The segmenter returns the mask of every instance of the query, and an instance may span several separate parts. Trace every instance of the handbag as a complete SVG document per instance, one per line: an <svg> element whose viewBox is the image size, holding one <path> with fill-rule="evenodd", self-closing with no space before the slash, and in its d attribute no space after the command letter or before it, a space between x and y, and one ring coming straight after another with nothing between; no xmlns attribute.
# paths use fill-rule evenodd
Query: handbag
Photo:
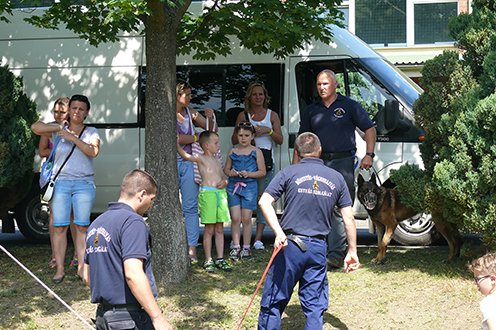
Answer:
<svg viewBox="0 0 496 330"><path fill-rule="evenodd" d="M204 152L199 143L200 142L195 142L191 144L192 146L192 155L203 155ZM193 163L194 173L194 180L197 184L201 184L202 181L201 176L199 172L198 166L196 162ZM194 127L192 121L191 114L188 109L189 118L190 122L190 126L192 130L194 134ZM213 156L216 156L221 160L222 168L224 168L224 165L222 161L222 155L220 149L219 152ZM214 120L213 129L211 130L215 130L216 122L216 118L214 113L213 116L213 122ZM209 122L207 118L206 130L209 130Z"/></svg>
<svg viewBox="0 0 496 330"><path fill-rule="evenodd" d="M40 193L40 198L42 201L49 202L52 198L56 179L72 154L76 146L75 144L74 144L69 154L58 170L56 174L53 179L49 179L49 181L42 186ZM54 151L56 147L55 143L58 144L58 140L60 140L58 137L55 142L50 155L49 154L49 159L50 157ZM87 126L85 125L77 138L81 138L81 137ZM53 168L53 164L54 158L51 165L50 166L50 173ZM41 172L40 174L40 184L41 182Z"/></svg>
<svg viewBox="0 0 496 330"><path fill-rule="evenodd" d="M40 173L40 177L39 182L40 188L43 188L50 180L52 176L53 166L53 165L55 158L55 151L57 146L60 141L60 137L57 137L54 143L49 156L43 164Z"/></svg>

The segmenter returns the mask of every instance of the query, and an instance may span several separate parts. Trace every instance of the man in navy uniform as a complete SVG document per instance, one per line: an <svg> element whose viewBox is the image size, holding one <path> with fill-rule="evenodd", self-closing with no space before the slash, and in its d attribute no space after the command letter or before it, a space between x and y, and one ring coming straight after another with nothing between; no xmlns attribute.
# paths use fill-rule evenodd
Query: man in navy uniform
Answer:
<svg viewBox="0 0 496 330"><path fill-rule="evenodd" d="M298 136L295 143L295 149L299 162L283 169L276 175L261 197L259 205L276 236L274 247L283 247L274 259L265 282L259 317L258 329L279 329L282 314L290 299L295 285L299 282L299 297L306 319L305 330L323 329L323 316L328 306L328 289L326 256L327 248L326 236L331 232L331 213L336 205L343 218L348 244L348 252L344 260L344 265L347 272L358 269L359 263L356 247L356 229L352 209L352 203L346 182L340 173L324 165L323 160L319 158L321 151L320 141L315 134L307 132ZM272 204L281 197L285 192L284 211L280 224Z"/></svg>
<svg viewBox="0 0 496 330"><path fill-rule="evenodd" d="M299 134L306 132L313 132L318 136L321 142L323 151L321 155L325 165L336 170L343 175L346 182L353 202L355 198L354 173L354 163L356 147L355 134L355 126L365 133L366 152L360 163L360 168L367 170L373 165L374 151L376 139L376 131L373 123L364 109L355 101L335 91L339 84L333 71L327 69L320 72L317 77L317 87L320 98L306 108L300 124ZM332 219L332 231L328 239L328 252L327 261L329 266L333 268L342 267L346 251L346 238L343 223L340 213L335 210ZM293 156L293 165L297 160L296 155Z"/></svg>
<svg viewBox="0 0 496 330"><path fill-rule="evenodd" d="M151 252L149 246L147 226L142 216L151 206L157 190L157 182L147 173L140 170L133 170L125 176L121 185L119 201L110 203L108 211L99 216L90 226L87 231L83 281L91 290L91 302L98 304L96 315L96 325L98 330L121 329L138 329L142 330L161 329L172 330L171 326L163 315L156 301L157 297L157 290L151 267Z"/></svg>

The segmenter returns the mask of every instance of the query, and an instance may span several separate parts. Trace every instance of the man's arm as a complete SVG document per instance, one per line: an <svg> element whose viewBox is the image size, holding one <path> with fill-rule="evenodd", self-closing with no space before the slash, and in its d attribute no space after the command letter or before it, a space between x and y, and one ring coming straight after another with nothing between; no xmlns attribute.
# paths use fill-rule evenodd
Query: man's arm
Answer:
<svg viewBox="0 0 496 330"><path fill-rule="evenodd" d="M341 208L340 210L344 223L347 238L348 246L348 252L344 260L345 264L345 269L347 273L348 273L359 268L359 260L357 254L356 235L356 227L352 207L348 206L349 207Z"/></svg>
<svg viewBox="0 0 496 330"><path fill-rule="evenodd" d="M372 127L364 131L365 135L366 147L366 153L374 153L376 140L376 132L375 127ZM362 158L361 162L360 167L362 169L368 170L373 164L373 159L371 156L366 155Z"/></svg>
<svg viewBox="0 0 496 330"><path fill-rule="evenodd" d="M274 209L272 205L276 200L269 194L264 192L259 201L259 205L262 212L269 225L274 232L276 236L274 245L276 248L282 245L282 247L286 247L288 245L286 236L278 221L277 216Z"/></svg>
<svg viewBox="0 0 496 330"><path fill-rule="evenodd" d="M83 283L90 288L90 268L89 264L84 263L83 266Z"/></svg>
<svg viewBox="0 0 496 330"><path fill-rule="evenodd" d="M124 270L128 286L133 294L140 304L150 316L152 320L155 330L164 329L171 330L172 327L162 313L154 297L147 277L143 270L143 259L131 258L124 261Z"/></svg>

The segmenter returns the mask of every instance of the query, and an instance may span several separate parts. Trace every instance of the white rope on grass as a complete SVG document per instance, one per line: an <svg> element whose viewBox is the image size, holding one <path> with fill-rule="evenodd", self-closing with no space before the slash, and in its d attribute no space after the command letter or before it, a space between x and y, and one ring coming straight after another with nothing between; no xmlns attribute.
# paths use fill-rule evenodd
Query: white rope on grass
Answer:
<svg viewBox="0 0 496 330"><path fill-rule="evenodd" d="M11 254L0 244L0 249L2 250L23 269L39 283L51 294L58 300L68 309L72 312L84 323L91 329L95 330L95 328L80 315L66 303L54 292L45 284L37 277L26 267L20 262Z"/></svg>

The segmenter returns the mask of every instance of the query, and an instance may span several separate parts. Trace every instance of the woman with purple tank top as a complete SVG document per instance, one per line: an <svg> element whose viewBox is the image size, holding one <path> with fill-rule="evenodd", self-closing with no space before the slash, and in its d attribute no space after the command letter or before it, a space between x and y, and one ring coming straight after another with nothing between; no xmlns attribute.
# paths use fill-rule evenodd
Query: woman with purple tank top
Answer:
<svg viewBox="0 0 496 330"><path fill-rule="evenodd" d="M177 159L179 179L179 183L181 194L182 208L184 213L186 225L188 241L190 262L197 263L197 258L196 249L198 245L199 233L199 221L198 204L199 186L194 180L193 162L186 161L178 154ZM182 149L192 155L192 143L197 142L199 134L195 130L195 126L206 129L207 123L207 119L197 111L189 107L192 98L191 94L192 88L188 82L178 81L176 88L177 116L177 132L179 137L178 141ZM208 127L214 127L213 122L213 117L214 111L209 108L205 108L205 114L210 123Z"/></svg>

